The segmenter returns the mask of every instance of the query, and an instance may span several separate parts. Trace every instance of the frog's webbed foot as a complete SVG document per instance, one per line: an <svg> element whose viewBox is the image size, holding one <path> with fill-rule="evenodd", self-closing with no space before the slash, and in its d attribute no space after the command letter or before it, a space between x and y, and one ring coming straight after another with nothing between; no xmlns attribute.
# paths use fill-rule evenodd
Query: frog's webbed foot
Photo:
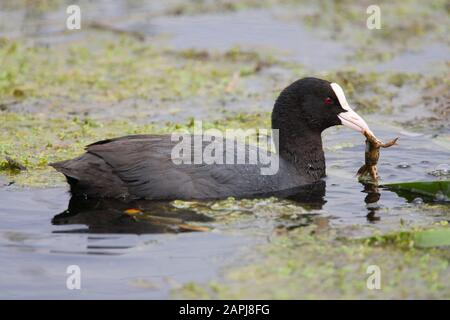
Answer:
<svg viewBox="0 0 450 320"><path fill-rule="evenodd" d="M383 143L370 132L366 131L365 130L364 135L374 149L385 148L391 147L393 145L397 143L398 137L387 142L388 143Z"/></svg>
<svg viewBox="0 0 450 320"><path fill-rule="evenodd" d="M390 146L395 145L398 139L398 137L394 139L387 142L388 143L380 144L380 147L385 148L392 147Z"/></svg>

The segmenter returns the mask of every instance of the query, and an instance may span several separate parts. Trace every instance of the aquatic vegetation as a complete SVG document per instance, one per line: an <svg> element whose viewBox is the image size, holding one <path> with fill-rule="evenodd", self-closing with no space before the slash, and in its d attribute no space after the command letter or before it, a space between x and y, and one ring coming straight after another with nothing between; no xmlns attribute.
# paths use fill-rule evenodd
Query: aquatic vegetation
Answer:
<svg viewBox="0 0 450 320"><path fill-rule="evenodd" d="M439 180L435 181L423 181L395 183L388 183L384 185L384 186L409 200L410 201L414 200L417 196L421 196L434 201L450 201L450 180Z"/></svg>
<svg viewBox="0 0 450 320"><path fill-rule="evenodd" d="M115 117L113 113L107 120L90 118L90 113L99 114L105 113L108 104L134 99L144 99L147 110L159 110L160 105L195 97L208 101L213 97L220 98L227 89L236 72L240 73L249 65L257 68L251 60L259 55L255 53L241 51L237 48L216 57L221 61L197 61L186 55L170 53L166 48L157 48L126 37L93 41L88 36L83 45L54 46L50 47L29 46L26 42L3 40L0 45L0 59L2 66L0 73L0 117L2 137L0 144L0 171L8 174L19 173L10 164L14 162L23 164L29 170L14 176L14 181L19 184L43 185L56 182L47 167L48 163L69 158L81 153L85 145L93 141L125 134L148 133L168 133L181 128L191 129L192 119L185 124L169 122L164 123L140 124L136 121L118 120L108 120ZM237 114L218 121L205 122L205 128L260 127L270 128L270 119L266 113L251 115ZM235 97L241 93L237 86L231 91Z"/></svg>
<svg viewBox="0 0 450 320"><path fill-rule="evenodd" d="M423 228L416 228L383 234L375 235L364 239L364 243L371 246L395 246L395 247L407 250L414 248L421 248L444 247L450 245L450 231L447 220L442 220L434 225Z"/></svg>
<svg viewBox="0 0 450 320"><path fill-rule="evenodd" d="M23 42L6 41L0 48L0 60L3 66L0 75L0 99L25 98L50 98L54 101L57 97L71 100L96 102L121 100L131 98L147 98L158 97L171 100L201 94L216 95L223 91L233 73L233 66L211 63L204 63L190 59L174 61L172 55L165 55L151 46L126 37L118 39L101 41L96 43L87 39L84 46L77 44L59 47L46 47L28 46Z"/></svg>
<svg viewBox="0 0 450 320"><path fill-rule="evenodd" d="M41 186L51 185L63 181L59 174L54 175L54 170L48 167L49 163L74 157L82 153L87 144L106 138L112 138L118 135L152 133L170 134L177 129L193 130L191 120L184 124L176 123L159 124L155 123L147 124L137 124L122 120L96 121L88 117L80 118L76 116L69 118L49 118L40 114L22 114L11 112L0 112L0 122L4 124L1 129L3 139L0 143L0 173L7 173L18 184ZM221 129L232 128L239 128L268 127L268 117L260 114L246 116L248 118L236 117L229 118L218 122L204 122L204 129L213 127ZM14 166L10 165L16 162L26 167L28 171L12 170Z"/></svg>
<svg viewBox="0 0 450 320"><path fill-rule="evenodd" d="M366 10L369 4L363 2L345 1L317 1L306 4L300 4L305 10L293 11L292 15L298 16L312 28L319 28L327 31L329 37L336 38L347 43L353 50L349 57L349 61L357 60L372 63L376 61L386 61L409 49L419 47L424 38L428 41L432 40L447 41L445 26L440 22L448 19L448 12L445 1L436 1L432 3L426 3L414 0L399 2L380 1L376 3L381 10L382 27L378 30L369 30L366 26L367 15Z"/></svg>
<svg viewBox="0 0 450 320"><path fill-rule="evenodd" d="M270 51L244 49L238 46L219 51L193 49L175 50L156 37L141 42L129 33L119 34L90 27L80 39L48 45L22 40L0 38L0 186L12 183L22 186L62 186L64 177L48 167L48 163L74 157L82 153L85 145L98 140L127 134L148 133L169 133L177 129L193 130L194 119L202 117L204 128L270 128L270 107L276 94L287 83L312 73L307 67L281 59ZM328 210L280 199L226 199L218 201L174 201L169 204L174 210L186 210L207 216L210 220L188 224L138 208L129 208L123 212L128 218L143 223L165 224L176 223L176 231L202 231L208 234L258 236L259 246L231 265L224 265L222 277L206 283L188 283L173 290L174 297L208 298L450 298L448 205L441 200L448 198L448 177L445 165L441 167L423 169L437 182L403 183L391 188L410 202L399 199L399 208L386 207L386 202L380 201L381 220L372 220L363 226L345 222L343 226L334 224L335 207ZM441 63L442 68L431 73L399 72L378 68L377 63L389 60L426 42L448 43L446 25L441 22L448 20L448 6L445 1L427 2L409 0L405 2L381 1L382 30L366 30L366 3L350 1L318 1L312 2L268 0L221 1L172 1L151 15L191 15L234 11L257 8L284 7L273 17L292 23L305 22L312 30L322 32L324 42L331 37L349 47L349 67L319 72L317 76L335 81L343 87L356 110L367 115L370 123L398 124L397 131L406 128L417 133L431 133L427 140L449 151L448 63ZM382 290L368 290L366 286L368 265L378 265L382 271ZM37 12L56 9L62 4L59 0L10 2L10 6L32 5ZM328 154L351 152L358 144L346 141L335 142L325 147ZM137 287L153 288L154 282L140 278L130 284ZM409 218L412 213L421 214L420 223ZM345 179L354 171L342 170L338 173ZM379 232L383 223L389 226L390 233ZM214 113L206 113L199 105L207 105ZM406 119L402 116L415 113L417 107L417 116ZM439 225L430 225L437 219L442 220ZM340 162L333 164L339 170ZM355 169L361 164L353 162Z"/></svg>
<svg viewBox="0 0 450 320"><path fill-rule="evenodd" d="M1 169L3 173L9 172L6 157L18 162L29 169L13 177L18 184L44 185L50 182L61 181L58 175L52 176L46 166L50 162L72 157L82 152L84 145L96 140L125 134L170 132L183 127L190 129L193 117L187 123L170 121L146 124L140 119L157 110L167 110L168 114L176 114L186 108L187 103L182 101L197 98L193 103L212 104L220 113L222 119L205 121L205 128L270 128L269 112L246 113L228 109L222 99L230 99L229 105L242 100L245 104L260 105L264 100L272 101L278 90L260 90L258 95L246 93L246 86L254 81L253 75L260 67L269 68L275 64L279 68L292 69L283 81L265 74L258 74L258 78L268 79L267 85L291 81L304 75L305 71L294 64L283 63L261 53L246 51L236 47L222 53L200 52L194 50L178 51L141 42L125 36L113 39L93 33L77 44L59 45L46 47L30 45L22 41L2 40L0 44L0 59L2 66L0 73L0 109L2 140L0 144ZM324 73L324 77L342 84L359 112L393 112L384 106L401 90L414 90L437 86L441 84L440 77L401 73L359 72L355 68ZM122 115L122 110L134 108L135 104L140 104L135 114ZM166 104L180 103L177 108L168 110ZM385 82L392 83L394 88L384 86Z"/></svg>
<svg viewBox="0 0 450 320"><path fill-rule="evenodd" d="M318 225L300 228L275 236L270 244L260 246L258 253L246 259L245 265L226 269L224 276L226 281L216 281L201 285L190 283L173 291L174 297L234 299L249 297L261 299L321 299L334 298L340 299L357 297L362 298L433 298L450 296L448 260L448 250L430 249L415 249L414 239L420 247L425 243L422 239L428 236L427 231L402 231L387 235L376 236L366 239L356 239L336 238L332 228L318 233ZM370 290L366 287L367 269L371 265L378 265L381 270L381 290ZM444 228L442 232L444 237L448 237L448 228Z"/></svg>
<svg viewBox="0 0 450 320"><path fill-rule="evenodd" d="M13 174L13 173L17 173L21 171L23 171L27 169L24 165L13 159L7 156L6 156L4 160L1 162L0 163L0 171L2 170L7 171Z"/></svg>
<svg viewBox="0 0 450 320"><path fill-rule="evenodd" d="M435 247L450 246L450 229L446 229L432 230L427 230L415 233L414 240L416 246L425 248L428 247Z"/></svg>

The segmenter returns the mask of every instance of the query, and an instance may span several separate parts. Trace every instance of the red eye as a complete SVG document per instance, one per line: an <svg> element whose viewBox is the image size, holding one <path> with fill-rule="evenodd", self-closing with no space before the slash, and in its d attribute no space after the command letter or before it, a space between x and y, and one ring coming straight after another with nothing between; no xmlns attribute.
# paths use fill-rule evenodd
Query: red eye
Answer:
<svg viewBox="0 0 450 320"><path fill-rule="evenodd" d="M327 97L324 101L324 102L326 105L330 105L334 102L333 101L330 97Z"/></svg>

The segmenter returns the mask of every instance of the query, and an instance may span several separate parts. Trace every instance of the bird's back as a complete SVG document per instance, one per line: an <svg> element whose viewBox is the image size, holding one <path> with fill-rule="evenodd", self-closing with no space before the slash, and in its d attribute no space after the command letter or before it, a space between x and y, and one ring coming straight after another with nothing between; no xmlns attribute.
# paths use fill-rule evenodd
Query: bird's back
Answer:
<svg viewBox="0 0 450 320"><path fill-rule="evenodd" d="M55 169L65 174L70 185L72 193L96 197L162 199L198 199L234 197L244 197L269 193L298 186L309 182L303 177L299 176L294 168L287 162L279 158L279 167L277 173L272 175L263 175L261 171L262 166L268 166L259 162L255 164L208 164L204 162L197 164L176 163L181 159L173 156L173 150L177 143L171 140L171 136L165 135L135 135L100 141L87 147L87 152L79 157L69 160L52 164ZM238 144L234 151L237 152L239 146L245 148L246 152L259 152L256 146ZM202 142L202 152L210 143Z"/></svg>

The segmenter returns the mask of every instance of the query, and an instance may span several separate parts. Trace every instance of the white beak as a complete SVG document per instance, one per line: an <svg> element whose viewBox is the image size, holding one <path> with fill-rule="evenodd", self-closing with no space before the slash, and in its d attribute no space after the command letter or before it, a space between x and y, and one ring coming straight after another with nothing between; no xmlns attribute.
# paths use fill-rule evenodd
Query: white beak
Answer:
<svg viewBox="0 0 450 320"><path fill-rule="evenodd" d="M342 88L336 83L331 83L331 86L334 92L337 97L342 108L347 110L338 114L338 117L341 121L342 125L343 125L364 134L364 132L372 133L366 122L350 107L347 101Z"/></svg>

